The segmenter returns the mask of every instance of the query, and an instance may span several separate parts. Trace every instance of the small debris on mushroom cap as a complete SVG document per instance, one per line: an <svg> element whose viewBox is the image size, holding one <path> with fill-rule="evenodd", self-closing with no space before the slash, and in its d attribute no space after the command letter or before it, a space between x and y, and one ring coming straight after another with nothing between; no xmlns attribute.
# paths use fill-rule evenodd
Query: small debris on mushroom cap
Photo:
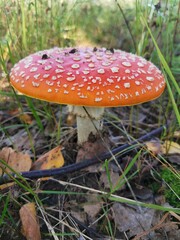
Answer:
<svg viewBox="0 0 180 240"><path fill-rule="evenodd" d="M84 106L108 107L117 106L124 106L133 105L153 100L161 95L165 87L165 80L160 70L152 63L139 56L119 50L114 49L96 48L55 48L47 50L40 51L29 56L19 61L19 63L15 64L11 71L10 76L11 83L13 87L22 93L29 96L51 102Z"/></svg>

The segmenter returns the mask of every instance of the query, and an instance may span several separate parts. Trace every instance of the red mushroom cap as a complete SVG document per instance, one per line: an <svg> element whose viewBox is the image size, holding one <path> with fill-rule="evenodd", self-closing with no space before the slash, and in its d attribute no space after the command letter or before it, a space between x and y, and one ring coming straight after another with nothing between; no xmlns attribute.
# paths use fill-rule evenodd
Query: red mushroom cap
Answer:
<svg viewBox="0 0 180 240"><path fill-rule="evenodd" d="M67 48L63 49L59 48L55 48L35 53L23 59L13 67L10 76L11 83L15 89L28 96L46 101L72 105L101 107L124 106L133 105L149 101L158 98L162 93L165 87L165 80L160 70L152 63L139 56L119 50L113 50L90 48Z"/></svg>

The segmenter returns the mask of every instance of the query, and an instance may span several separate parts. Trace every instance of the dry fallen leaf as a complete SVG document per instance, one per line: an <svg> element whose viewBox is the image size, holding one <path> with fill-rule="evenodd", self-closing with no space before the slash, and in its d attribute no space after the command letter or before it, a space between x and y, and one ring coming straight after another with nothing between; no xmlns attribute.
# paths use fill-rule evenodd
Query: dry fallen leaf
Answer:
<svg viewBox="0 0 180 240"><path fill-rule="evenodd" d="M33 163L32 170L38 170L49 169L62 167L64 164L64 159L61 150L61 146L57 146L57 147L53 149L46 153L42 156L36 161Z"/></svg>
<svg viewBox="0 0 180 240"><path fill-rule="evenodd" d="M107 172L103 171L105 172L101 172L100 182L103 186L103 188L108 189L110 189L111 186L114 190L118 185L120 186L120 178L119 173L115 172L111 170L109 171L110 179L111 182L110 183L108 177ZM121 191L123 187L126 187L122 185L121 187ZM120 187L117 189L119 190ZM109 185L112 184L112 186Z"/></svg>
<svg viewBox="0 0 180 240"><path fill-rule="evenodd" d="M162 145L160 142L161 141L156 141L152 140L152 141L145 142L145 144L148 150L152 152L152 153L156 155L159 154L169 154L167 155L174 154L180 154L180 145L178 143L171 141L166 140Z"/></svg>
<svg viewBox="0 0 180 240"><path fill-rule="evenodd" d="M19 119L23 122L27 124L32 124L33 120L31 115L24 113L23 113L19 115Z"/></svg>
<svg viewBox="0 0 180 240"><path fill-rule="evenodd" d="M22 223L22 232L24 236L25 236L27 240L39 240L41 239L40 230L39 224L38 224L36 212L35 205L34 203L28 203L24 205L23 205L20 210L19 212L21 221Z"/></svg>
<svg viewBox="0 0 180 240"><path fill-rule="evenodd" d="M33 121L32 115L27 114L27 113L22 112L20 108L16 108L18 109L15 109L8 111L9 114L13 116L17 117L23 122L27 124L31 124Z"/></svg>
<svg viewBox="0 0 180 240"><path fill-rule="evenodd" d="M31 167L32 163L32 160L31 160L29 155L21 152L17 152L11 148L9 147L4 147L0 152L0 159L4 160L7 164L9 166L15 170L15 171L20 172L25 171L29 171ZM11 172L9 168L7 167L2 163L0 163L0 175L4 174L2 173L5 172Z"/></svg>
<svg viewBox="0 0 180 240"><path fill-rule="evenodd" d="M171 141L167 141L169 140L165 141L163 145L162 146L162 153L165 154L180 154L180 145L178 143Z"/></svg>
<svg viewBox="0 0 180 240"><path fill-rule="evenodd" d="M112 207L112 208L114 215L114 221L118 230L121 232L127 232L129 238L136 235L141 232L145 229L147 230L150 229L154 216L155 210L151 209L143 208L142 207L140 211L137 206L137 210L132 207L126 206L120 203L114 203Z"/></svg>
<svg viewBox="0 0 180 240"><path fill-rule="evenodd" d="M154 154L156 155L161 153L161 145L160 141L157 140L157 141L152 140L150 141L145 142L145 144L148 150Z"/></svg>

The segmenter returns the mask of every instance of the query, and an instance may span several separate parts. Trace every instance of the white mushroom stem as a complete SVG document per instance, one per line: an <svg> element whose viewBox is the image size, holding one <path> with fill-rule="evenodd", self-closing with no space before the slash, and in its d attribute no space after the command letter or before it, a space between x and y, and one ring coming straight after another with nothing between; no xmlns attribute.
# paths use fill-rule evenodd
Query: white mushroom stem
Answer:
<svg viewBox="0 0 180 240"><path fill-rule="evenodd" d="M98 131L102 130L102 121L100 120L104 112L104 108L88 107L77 106L73 106L69 105L69 112L70 112L75 115L76 115L77 121L77 128L78 140L78 144L82 144L82 143L87 141L90 134L91 133L95 135L99 132Z"/></svg>

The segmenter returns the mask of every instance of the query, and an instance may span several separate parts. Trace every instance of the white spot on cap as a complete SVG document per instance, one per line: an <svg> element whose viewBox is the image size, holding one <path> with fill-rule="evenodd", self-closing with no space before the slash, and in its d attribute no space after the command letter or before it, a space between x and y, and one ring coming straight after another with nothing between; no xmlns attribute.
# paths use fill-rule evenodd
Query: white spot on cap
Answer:
<svg viewBox="0 0 180 240"><path fill-rule="evenodd" d="M65 71L61 69L60 69L56 69L55 72L57 73L61 73Z"/></svg>
<svg viewBox="0 0 180 240"><path fill-rule="evenodd" d="M146 88L149 90L153 89L152 88L152 87L148 85Z"/></svg>
<svg viewBox="0 0 180 240"><path fill-rule="evenodd" d="M104 74L105 72L105 70L103 69L98 69L97 72L101 74Z"/></svg>
<svg viewBox="0 0 180 240"><path fill-rule="evenodd" d="M102 101L102 98L95 98L95 102L99 102Z"/></svg>
<svg viewBox="0 0 180 240"><path fill-rule="evenodd" d="M159 87L157 87L159 86L155 87L156 92L159 91Z"/></svg>
<svg viewBox="0 0 180 240"><path fill-rule="evenodd" d="M142 94L145 94L146 92L146 90L144 88L141 90Z"/></svg>
<svg viewBox="0 0 180 240"><path fill-rule="evenodd" d="M50 86L53 86L54 84L54 82L48 81L46 81L46 84Z"/></svg>
<svg viewBox="0 0 180 240"><path fill-rule="evenodd" d="M50 65L46 65L44 68L46 71L51 69L53 67Z"/></svg>
<svg viewBox="0 0 180 240"><path fill-rule="evenodd" d="M123 61L125 62L122 62L122 65L127 67L131 67L131 63L127 61Z"/></svg>
<svg viewBox="0 0 180 240"><path fill-rule="evenodd" d="M39 87L40 84L33 81L32 82L33 87Z"/></svg>
<svg viewBox="0 0 180 240"><path fill-rule="evenodd" d="M74 61L78 61L82 59L79 57L74 57L73 59Z"/></svg>
<svg viewBox="0 0 180 240"><path fill-rule="evenodd" d="M108 66L112 63L108 62L103 62L102 65L104 66Z"/></svg>
<svg viewBox="0 0 180 240"><path fill-rule="evenodd" d="M117 67L112 67L111 69L112 73L117 73L119 70L119 68Z"/></svg>
<svg viewBox="0 0 180 240"><path fill-rule="evenodd" d="M137 85L140 85L141 84L140 81L135 81L136 86Z"/></svg>
<svg viewBox="0 0 180 240"><path fill-rule="evenodd" d="M112 78L107 78L107 82L112 83L114 83L114 80L110 79Z"/></svg>
<svg viewBox="0 0 180 240"><path fill-rule="evenodd" d="M154 81L154 77L151 77L150 76L146 77L147 80L151 82L152 81Z"/></svg>
<svg viewBox="0 0 180 240"><path fill-rule="evenodd" d="M52 91L52 89L48 89L48 93L51 93Z"/></svg>
<svg viewBox="0 0 180 240"><path fill-rule="evenodd" d="M34 78L37 79L39 79L37 78L41 75L39 74L34 75Z"/></svg>
<svg viewBox="0 0 180 240"><path fill-rule="evenodd" d="M85 70L83 71L82 71L85 75L89 74L89 71Z"/></svg>
<svg viewBox="0 0 180 240"><path fill-rule="evenodd" d="M52 76L52 78L51 78L53 81L57 79L57 77L56 76Z"/></svg>
<svg viewBox="0 0 180 240"><path fill-rule="evenodd" d="M64 67L62 65L58 64L57 63L57 67L62 69Z"/></svg>
<svg viewBox="0 0 180 240"><path fill-rule="evenodd" d="M84 99L87 98L87 95L81 94L79 97Z"/></svg>
<svg viewBox="0 0 180 240"><path fill-rule="evenodd" d="M91 57L91 55L89 54L87 54L83 57L87 58L87 59Z"/></svg>
<svg viewBox="0 0 180 240"><path fill-rule="evenodd" d="M107 89L107 93L109 93L110 94L116 92L110 89Z"/></svg>
<svg viewBox="0 0 180 240"><path fill-rule="evenodd" d="M44 60L38 60L37 62L40 64L45 64L46 62L46 60L42 59Z"/></svg>
<svg viewBox="0 0 180 240"><path fill-rule="evenodd" d="M87 67L94 68L95 65L92 63L91 63L87 65L89 66Z"/></svg>
<svg viewBox="0 0 180 240"><path fill-rule="evenodd" d="M25 75L23 74L26 72L22 71L19 73L19 76Z"/></svg>
<svg viewBox="0 0 180 240"><path fill-rule="evenodd" d="M18 67L16 63L15 66L17 67L14 67L14 71L18 71L20 69L19 65Z"/></svg>
<svg viewBox="0 0 180 240"><path fill-rule="evenodd" d="M55 61L59 63L63 63L64 61L60 59L56 59Z"/></svg>
<svg viewBox="0 0 180 240"><path fill-rule="evenodd" d="M47 78L51 75L49 74L45 74L44 73L43 78Z"/></svg>
<svg viewBox="0 0 180 240"><path fill-rule="evenodd" d="M135 93L136 96L139 96L139 92L137 90Z"/></svg>
<svg viewBox="0 0 180 240"><path fill-rule="evenodd" d="M26 69L29 68L31 64L28 64L24 65L25 70Z"/></svg>
<svg viewBox="0 0 180 240"><path fill-rule="evenodd" d="M130 88L130 83L128 82L126 83L124 83L124 87L126 88Z"/></svg>
<svg viewBox="0 0 180 240"><path fill-rule="evenodd" d="M128 68L127 70L126 68L125 73L131 73L131 72Z"/></svg>
<svg viewBox="0 0 180 240"><path fill-rule="evenodd" d="M67 75L70 76L72 75L72 72L67 72Z"/></svg>
<svg viewBox="0 0 180 240"><path fill-rule="evenodd" d="M71 76L73 77L67 77L67 81L74 81L75 80L75 76Z"/></svg>
<svg viewBox="0 0 180 240"><path fill-rule="evenodd" d="M73 64L71 67L74 69L76 69L80 67L80 65L78 64Z"/></svg>
<svg viewBox="0 0 180 240"><path fill-rule="evenodd" d="M144 64L140 62L139 62L136 64L140 67L144 67Z"/></svg>
<svg viewBox="0 0 180 240"><path fill-rule="evenodd" d="M30 72L34 72L37 71L38 68L36 67L32 67L30 70Z"/></svg>

